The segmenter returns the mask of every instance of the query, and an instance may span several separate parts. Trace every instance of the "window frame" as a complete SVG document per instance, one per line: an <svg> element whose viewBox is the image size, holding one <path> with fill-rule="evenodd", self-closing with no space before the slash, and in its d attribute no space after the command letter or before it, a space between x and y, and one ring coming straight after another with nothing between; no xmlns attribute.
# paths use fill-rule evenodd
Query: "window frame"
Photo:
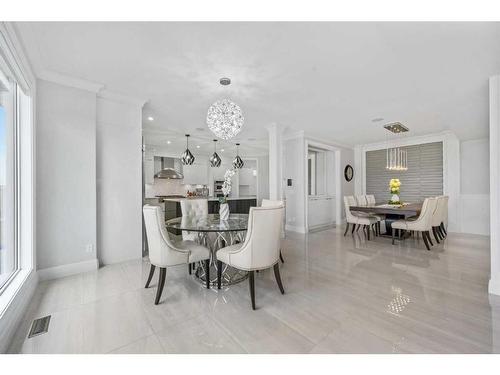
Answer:
<svg viewBox="0 0 500 375"><path fill-rule="evenodd" d="M12 111L11 117L7 126L12 126L12 138L8 139L8 142L12 142L12 174L13 186L12 190L14 203L13 205L12 224L13 235L12 236L12 245L14 249L14 271L2 282L0 279L0 297L20 271L20 247L19 230L20 224L19 220L20 214L20 196L19 191L20 187L19 172L20 148L18 143L20 139L19 128L19 117L20 115L18 91L18 84L1 55L0 57L0 74L8 77L12 77L12 94L11 102L8 109Z"/></svg>

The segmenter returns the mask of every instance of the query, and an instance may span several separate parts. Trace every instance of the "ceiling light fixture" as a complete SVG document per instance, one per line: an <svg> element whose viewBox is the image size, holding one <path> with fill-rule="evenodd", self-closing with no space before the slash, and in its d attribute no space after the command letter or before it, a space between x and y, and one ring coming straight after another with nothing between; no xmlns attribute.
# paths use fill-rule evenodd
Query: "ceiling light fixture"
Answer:
<svg viewBox="0 0 500 375"><path fill-rule="evenodd" d="M225 140L229 140L235 136L241 131L244 121L244 117L241 108L235 103L228 99L221 99L223 100L216 101L208 110L206 121L210 130L218 137Z"/></svg>
<svg viewBox="0 0 500 375"><path fill-rule="evenodd" d="M220 167L221 163L221 159L217 153L216 150L216 144L217 140L215 139L213 140L214 144L214 152L210 158L209 159L210 165L213 167Z"/></svg>
<svg viewBox="0 0 500 375"><path fill-rule="evenodd" d="M390 170L399 171L408 171L408 151L403 148L398 146L394 147L389 147L389 141L387 141L386 158L386 169ZM397 135L402 134L410 130L405 126L399 122L395 122L384 125L385 129Z"/></svg>
<svg viewBox="0 0 500 375"><path fill-rule="evenodd" d="M147 119L150 121L153 121L155 119L151 116L150 115Z"/></svg>
<svg viewBox="0 0 500 375"><path fill-rule="evenodd" d="M181 160L182 164L187 165L192 165L195 159L195 158L188 148L188 140L190 135L188 134L186 134L186 149L183 154L182 153Z"/></svg>
<svg viewBox="0 0 500 375"><path fill-rule="evenodd" d="M243 167L244 163L240 156L239 155L239 143L236 143L237 150L237 154L235 158L232 163L234 168L236 169L240 169Z"/></svg>

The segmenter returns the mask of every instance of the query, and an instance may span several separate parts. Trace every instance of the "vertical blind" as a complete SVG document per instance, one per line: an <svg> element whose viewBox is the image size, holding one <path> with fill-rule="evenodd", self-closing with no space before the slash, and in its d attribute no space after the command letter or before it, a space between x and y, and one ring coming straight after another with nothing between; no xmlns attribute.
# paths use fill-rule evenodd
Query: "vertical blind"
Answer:
<svg viewBox="0 0 500 375"><path fill-rule="evenodd" d="M388 185L391 178L397 178L401 181L400 196L401 201L406 202L421 202L425 197L443 195L443 146L442 142L436 142L404 147L408 154L408 171L392 171L386 169L386 149L366 152L366 193L374 195L377 203L385 203L389 201L391 196Z"/></svg>

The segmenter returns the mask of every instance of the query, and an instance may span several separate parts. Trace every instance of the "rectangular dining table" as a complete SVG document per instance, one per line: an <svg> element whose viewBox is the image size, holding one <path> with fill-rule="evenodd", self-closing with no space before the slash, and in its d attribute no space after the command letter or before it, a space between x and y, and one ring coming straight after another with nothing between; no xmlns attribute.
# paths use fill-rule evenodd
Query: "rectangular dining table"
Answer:
<svg viewBox="0 0 500 375"><path fill-rule="evenodd" d="M377 204L371 205L361 205L351 206L349 211L356 212L363 212L375 214L381 214L385 215L385 224L386 232L381 234L387 236L392 236L392 228L391 223L397 220L404 219L415 216L419 215L422 207L422 203L421 202L417 203L410 203L402 205Z"/></svg>

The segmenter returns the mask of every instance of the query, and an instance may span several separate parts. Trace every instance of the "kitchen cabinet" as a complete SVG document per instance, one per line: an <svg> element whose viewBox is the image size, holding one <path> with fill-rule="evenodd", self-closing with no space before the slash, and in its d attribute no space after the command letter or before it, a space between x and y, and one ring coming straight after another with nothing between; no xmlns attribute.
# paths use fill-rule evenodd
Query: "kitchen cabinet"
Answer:
<svg viewBox="0 0 500 375"><path fill-rule="evenodd" d="M330 196L315 196L313 197L309 197L308 208L308 222L309 230L332 225L335 224L335 198Z"/></svg>

